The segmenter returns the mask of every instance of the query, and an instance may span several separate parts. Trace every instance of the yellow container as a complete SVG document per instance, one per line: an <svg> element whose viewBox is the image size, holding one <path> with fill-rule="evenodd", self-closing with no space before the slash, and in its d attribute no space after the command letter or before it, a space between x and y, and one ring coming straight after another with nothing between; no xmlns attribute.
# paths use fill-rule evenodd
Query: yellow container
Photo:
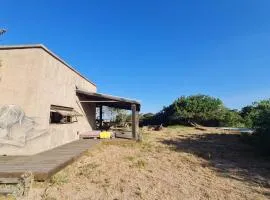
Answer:
<svg viewBox="0 0 270 200"><path fill-rule="evenodd" d="M99 137L100 135L100 139L107 139L111 138L111 134L112 136L111 132L104 131L100 132L100 133Z"/></svg>

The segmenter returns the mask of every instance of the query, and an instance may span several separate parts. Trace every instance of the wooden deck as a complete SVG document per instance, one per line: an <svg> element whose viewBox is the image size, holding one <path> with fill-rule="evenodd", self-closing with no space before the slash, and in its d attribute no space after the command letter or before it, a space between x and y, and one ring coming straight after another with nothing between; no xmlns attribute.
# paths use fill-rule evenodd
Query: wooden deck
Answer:
<svg viewBox="0 0 270 200"><path fill-rule="evenodd" d="M66 166L74 161L89 149L99 142L101 140L87 140L81 140L75 141L53 149L48 151L44 152L31 156L0 156L0 177L20 177L24 173L28 171L32 172L34 174L35 180L41 181L45 180Z"/></svg>
<svg viewBox="0 0 270 200"><path fill-rule="evenodd" d="M133 139L132 134L132 132L128 131L121 131L117 132L116 130L115 137L117 138L128 139L132 140Z"/></svg>

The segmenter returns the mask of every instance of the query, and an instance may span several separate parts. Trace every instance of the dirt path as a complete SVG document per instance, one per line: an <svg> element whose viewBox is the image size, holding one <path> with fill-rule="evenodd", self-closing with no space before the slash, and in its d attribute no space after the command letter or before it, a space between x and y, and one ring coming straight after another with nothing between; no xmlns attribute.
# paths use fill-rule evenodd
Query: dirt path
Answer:
<svg viewBox="0 0 270 200"><path fill-rule="evenodd" d="M230 134L207 133L190 128L179 128L169 128L159 132L144 132L144 140L141 144L130 141L117 140L105 141L96 148L68 167L57 174L47 183L35 183L28 199L113 199L169 199L253 199L270 199L270 162L256 156L251 147L243 144L239 140L239 136Z"/></svg>

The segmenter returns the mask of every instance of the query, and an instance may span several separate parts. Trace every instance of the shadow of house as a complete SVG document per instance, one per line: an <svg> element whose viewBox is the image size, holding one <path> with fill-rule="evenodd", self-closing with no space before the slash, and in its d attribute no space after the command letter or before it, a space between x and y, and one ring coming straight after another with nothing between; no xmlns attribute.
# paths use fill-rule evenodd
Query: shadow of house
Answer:
<svg viewBox="0 0 270 200"><path fill-rule="evenodd" d="M259 184L260 186L270 188L270 160L266 158L262 157L258 155L253 147L247 144L242 143L239 134L220 134L206 133L201 135L192 134L178 137L174 139L162 140L160 142L171 147L171 149L180 152L184 152L192 154L197 156L201 158L206 161L206 165L210 166L214 170L221 176L230 178L246 182L249 184Z"/></svg>

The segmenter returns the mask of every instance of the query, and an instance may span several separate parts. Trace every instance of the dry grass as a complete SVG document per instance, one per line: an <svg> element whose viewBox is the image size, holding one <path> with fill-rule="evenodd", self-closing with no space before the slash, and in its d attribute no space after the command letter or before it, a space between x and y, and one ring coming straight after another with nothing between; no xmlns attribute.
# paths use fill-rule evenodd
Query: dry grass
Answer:
<svg viewBox="0 0 270 200"><path fill-rule="evenodd" d="M253 149L239 142L239 136L230 134L206 133L191 128L179 127L165 129L159 132L143 132L144 139L142 143L124 140L117 140L105 141L96 148L90 151L76 162L55 175L48 183L36 183L28 199L116 199L189 199L270 199L270 182L269 180L270 162L253 154Z"/></svg>
<svg viewBox="0 0 270 200"><path fill-rule="evenodd" d="M0 200L16 200L16 198L12 195L0 195Z"/></svg>

